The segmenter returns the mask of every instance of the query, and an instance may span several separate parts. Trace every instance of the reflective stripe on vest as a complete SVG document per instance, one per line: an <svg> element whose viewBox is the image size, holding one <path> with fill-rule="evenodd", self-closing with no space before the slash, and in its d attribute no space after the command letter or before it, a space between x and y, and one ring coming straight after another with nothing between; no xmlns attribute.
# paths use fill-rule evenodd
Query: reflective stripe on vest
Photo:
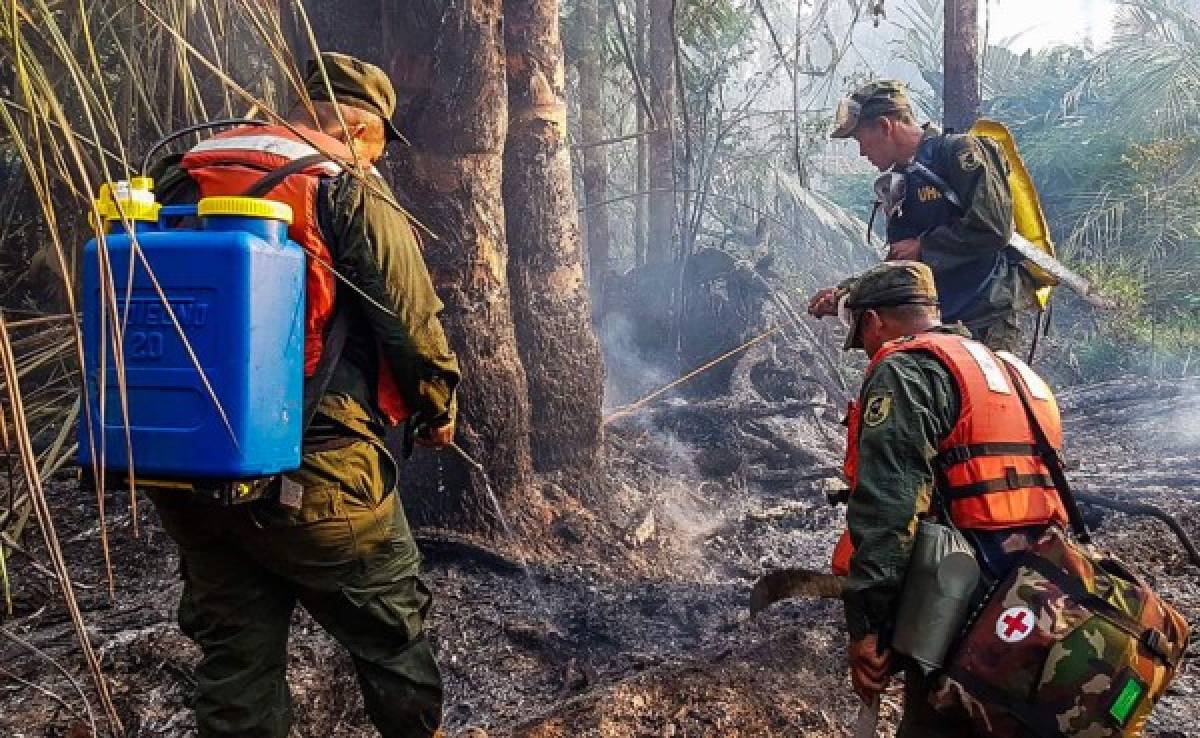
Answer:
<svg viewBox="0 0 1200 738"><path fill-rule="evenodd" d="M200 143L191 149L190 154L200 154L210 152L246 151L278 156L290 161L316 155L321 152L302 140L294 140L275 135L257 135L251 134L228 137L214 137ZM311 169L320 170L325 176L337 176L341 170L337 164L331 161L325 161L314 165Z"/></svg>
<svg viewBox="0 0 1200 738"><path fill-rule="evenodd" d="M288 236L306 251L305 345L304 372L307 378L314 373L323 351L325 330L334 310L337 278L330 268L333 259L319 224L317 198L321 179L339 175L342 167L331 161L322 161L285 178L264 197L285 203L292 207L293 221L288 230ZM268 173L288 163L320 152L285 126L263 126L234 129L197 144L183 158L181 165L197 183L202 197L243 194ZM411 414L405 405L390 367L379 351L378 384L376 390L378 409L389 423L396 425ZM306 130L305 136L328 154L344 160L353 160L353 152L342 142L322 132Z"/></svg>
<svg viewBox="0 0 1200 738"><path fill-rule="evenodd" d="M954 427L938 447L939 492L948 500L953 523L963 529L998 530L1055 522L1066 526L1067 515L1047 468L1035 450L1033 433L1020 400L1001 362L1011 365L1029 391L1035 414L1055 450L1062 448L1062 425L1057 405L1046 383L1016 357L1007 353L994 354L978 343L952 334L931 332L890 342L874 355L867 376L887 357L898 352L919 351L931 354L950 371L960 394L960 414ZM857 484L858 422L850 423L845 470L852 494ZM835 552L834 573L847 574L853 551L846 533Z"/></svg>

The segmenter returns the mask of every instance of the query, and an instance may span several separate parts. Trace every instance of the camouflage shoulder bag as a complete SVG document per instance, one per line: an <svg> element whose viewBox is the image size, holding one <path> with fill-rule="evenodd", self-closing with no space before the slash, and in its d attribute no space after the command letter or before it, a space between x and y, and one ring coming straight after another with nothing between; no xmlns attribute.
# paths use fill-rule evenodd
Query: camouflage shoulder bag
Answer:
<svg viewBox="0 0 1200 738"><path fill-rule="evenodd" d="M1177 672L1191 631L1185 619L1125 565L1087 544L1088 536L1056 452L1052 450L1034 416L1028 412L1035 434L1080 544L1067 539L1065 532L1052 525L1029 550L1006 579L999 581L973 617L942 675L931 699L938 708L965 709L981 736L1057 738L1061 737L1118 738L1142 735L1151 710ZM1010 368L1014 387L1029 411L1025 387Z"/></svg>

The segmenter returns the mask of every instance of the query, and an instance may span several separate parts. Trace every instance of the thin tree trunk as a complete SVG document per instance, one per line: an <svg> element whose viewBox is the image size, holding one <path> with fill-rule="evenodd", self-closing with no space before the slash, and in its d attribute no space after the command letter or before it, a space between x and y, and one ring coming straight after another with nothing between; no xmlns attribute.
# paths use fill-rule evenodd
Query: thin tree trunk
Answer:
<svg viewBox="0 0 1200 738"><path fill-rule="evenodd" d="M525 373L518 355L510 302L501 175L507 119L507 100L500 0L469 0L452 4L431 0L410 0L395 5L391 20L398 50L390 66L401 96L400 120L411 145L398 148L399 193L415 217L436 235L425 243L425 257L446 308L441 318L462 365L463 381L459 391L459 443L484 465L510 518L533 513L529 440L529 406ZM416 520L464 528L494 528L495 517L482 479L450 452L420 453L405 469L406 504Z"/></svg>
<svg viewBox="0 0 1200 738"><path fill-rule="evenodd" d="M634 243L634 266L645 265L647 242L647 201L644 195L635 198ZM646 64L647 0L635 0L635 53L636 65L639 70L645 70ZM645 136L639 136L636 143L637 151L636 192L645 192L649 190L648 172L648 143ZM646 131L649 122L645 111L641 105L637 105L637 131L640 135Z"/></svg>
<svg viewBox="0 0 1200 738"><path fill-rule="evenodd" d="M603 122L603 76L602 43L604 32L598 0L580 0L578 12L578 35L584 45L579 65L580 117L581 140L585 142L600 141L606 138ZM588 207L586 214L586 237L589 259L589 277L596 318L598 322L605 310L604 300L606 279L612 268L610 227L607 207ZM606 146L593 146L583 150L582 175L585 205L607 201L608 158Z"/></svg>
<svg viewBox="0 0 1200 738"><path fill-rule="evenodd" d="M980 105L979 84L979 51L978 0L946 0L944 8L944 83L943 98L944 104L943 121L946 128L961 132L967 131L979 116Z"/></svg>
<svg viewBox="0 0 1200 738"><path fill-rule="evenodd" d="M648 139L649 195L648 212L647 263L662 263L671 261L674 255L675 227L677 223L673 134L677 96L675 61L671 16L673 5L672 0L649 0L648 53L648 67L652 82L651 102L657 129Z"/></svg>
<svg viewBox="0 0 1200 738"><path fill-rule="evenodd" d="M510 249L508 273L513 295L513 313L520 355L527 375L532 420L530 438L534 467L540 471L589 467L595 460L600 443L603 376L598 344L591 328L589 299L582 266L576 206L567 138L564 65L559 30L559 0L504 0L508 84L509 126L504 158L504 199ZM603 269L608 260L605 252L599 264ZM601 187L606 172L600 170Z"/></svg>

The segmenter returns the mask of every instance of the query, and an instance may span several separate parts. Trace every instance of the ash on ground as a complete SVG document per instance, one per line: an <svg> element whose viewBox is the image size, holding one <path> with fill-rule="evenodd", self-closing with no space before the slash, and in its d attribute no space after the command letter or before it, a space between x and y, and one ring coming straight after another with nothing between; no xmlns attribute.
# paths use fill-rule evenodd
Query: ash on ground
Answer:
<svg viewBox="0 0 1200 738"><path fill-rule="evenodd" d="M838 388L830 376L775 397L770 388L795 379L774 371L767 355L734 370L732 396L703 402L669 402L613 424L594 475L604 482L585 494L561 479L542 479L543 494L556 519L540 540L482 540L439 531L419 531L427 559L426 574L437 599L430 621L447 684L446 721L450 733L531 738L582 736L846 736L858 710L845 672L843 619L839 602L809 600L781 603L752 621L746 611L751 582L768 567L823 567L842 523L842 510L828 505L842 448ZM66 482L53 486L51 503L88 625L130 736L183 736L195 732L188 704L198 652L173 623L179 589L177 556L148 503L140 506L141 539L133 539L128 501L113 498L109 513L118 598L110 603L104 583L93 499ZM1061 394L1074 479L1081 490L1164 506L1196 537L1200 529L1200 382L1127 381L1066 391ZM18 614L3 626L41 652L0 640L0 734L20 738L88 735L80 692L49 660L59 663L91 694L74 636L53 580L19 553L10 562ZM290 644L290 682L298 719L292 735L335 738L375 735L365 716L349 659L306 615L298 611ZM1200 576L1168 529L1158 521L1089 509L1099 544L1120 556L1196 623L1200 612ZM1190 653L1181 674L1155 711L1148 736L1200 736L1200 689ZM881 735L891 735L901 703L896 687L885 699ZM30 554L44 560L31 535ZM529 577L517 562L529 559Z"/></svg>

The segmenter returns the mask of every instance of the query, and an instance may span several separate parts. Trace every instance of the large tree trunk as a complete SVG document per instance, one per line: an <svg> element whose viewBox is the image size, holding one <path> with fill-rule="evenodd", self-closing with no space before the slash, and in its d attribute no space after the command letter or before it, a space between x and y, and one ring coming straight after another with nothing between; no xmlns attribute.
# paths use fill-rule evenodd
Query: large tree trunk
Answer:
<svg viewBox="0 0 1200 738"><path fill-rule="evenodd" d="M379 3L368 0L342 0L338 2L307 2L304 7L321 50L343 52L378 65L384 59L385 24L381 24ZM291 0L281 0L281 13L290 43L303 73L305 61L313 57L311 45L308 35Z"/></svg>
<svg viewBox="0 0 1200 738"><path fill-rule="evenodd" d="M652 84L650 95L657 131L648 138L649 178L647 263L663 263L672 260L677 217L675 192L674 139L673 135L677 92L672 24L673 0L649 0L648 65Z"/></svg>
<svg viewBox="0 0 1200 738"><path fill-rule="evenodd" d="M944 82L943 99L944 103L943 122L945 127L960 132L968 131L979 116L980 103L979 86L979 71L978 0L945 0L944 13Z"/></svg>
<svg viewBox="0 0 1200 738"><path fill-rule="evenodd" d="M507 97L504 73L501 0L467 0L451 4L433 0L410 0L396 4L378 21L391 27L395 46L389 68L401 97L399 119L412 146L400 146L396 171L401 197L416 218L434 233L426 240L425 257L446 308L441 319L463 367L463 381L459 391L459 443L486 467L498 496L511 516L533 512L526 377L517 352L508 285L504 211L501 196L501 171L507 120ZM417 521L477 529L494 528L495 519L482 479L449 451L418 454L405 470L406 506Z"/></svg>
<svg viewBox="0 0 1200 738"><path fill-rule="evenodd" d="M530 436L535 468L541 471L588 467L595 460L600 441L603 376L598 345L591 328L589 300L581 262L578 222L567 139L564 62L559 32L559 0L504 0L505 34L509 91L509 127L504 159L504 198L510 248L509 275L518 345L528 381L532 423Z"/></svg>
<svg viewBox="0 0 1200 738"><path fill-rule="evenodd" d="M602 316L605 309L604 300L606 279L612 269L608 207L600 204L607 200L608 157L606 146L590 146L582 150L582 177L586 210L586 241L588 250L590 287L597 319ZM579 65L580 120L581 140L585 143L597 142L605 139L603 109L603 42L604 34L598 0L580 0L577 13L578 35L583 44Z"/></svg>

